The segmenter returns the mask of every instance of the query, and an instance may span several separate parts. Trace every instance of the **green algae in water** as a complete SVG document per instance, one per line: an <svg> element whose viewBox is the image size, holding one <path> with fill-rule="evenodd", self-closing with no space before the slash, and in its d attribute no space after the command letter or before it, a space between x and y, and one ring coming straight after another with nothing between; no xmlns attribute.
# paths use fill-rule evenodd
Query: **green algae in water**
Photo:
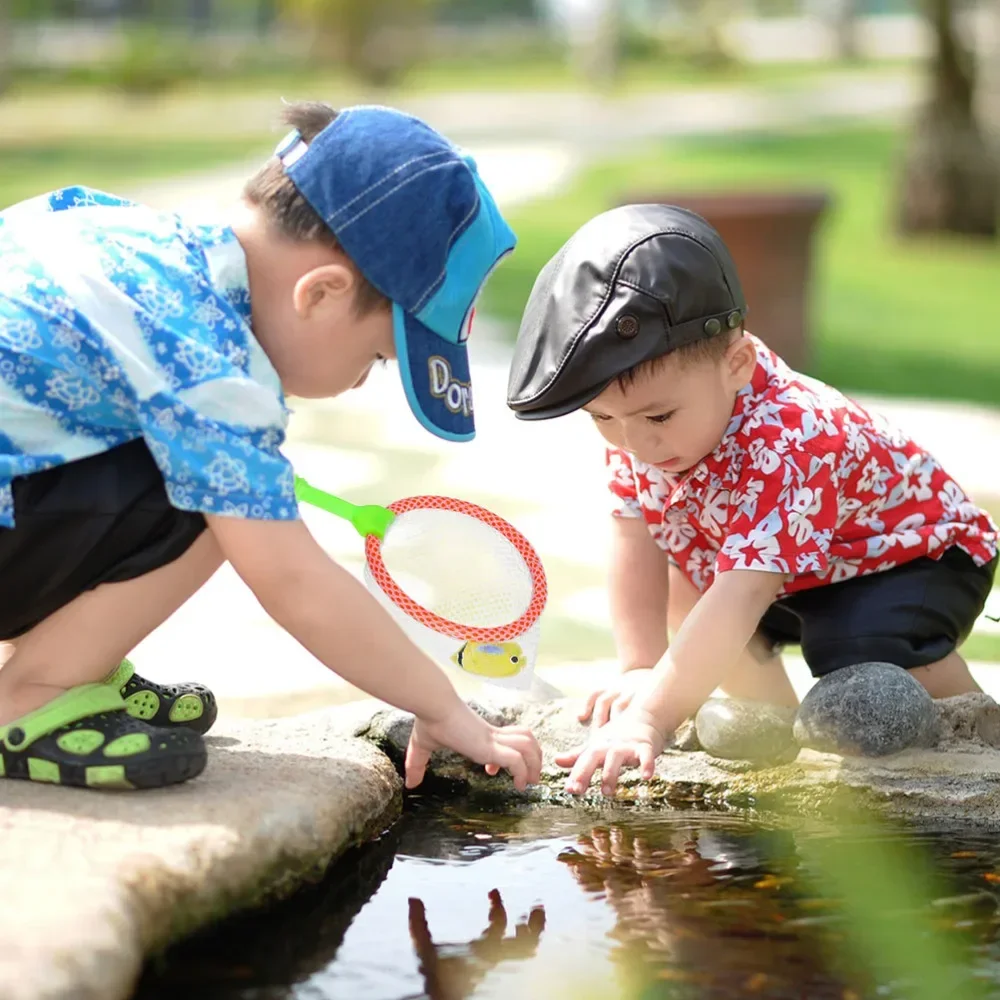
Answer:
<svg viewBox="0 0 1000 1000"><path fill-rule="evenodd" d="M925 995L927 952L959 959L948 971L951 998L1000 997L1000 837L943 830L882 830L821 826L769 827L740 816L697 812L576 812L553 807L485 814L468 805L419 804L379 842L344 856L321 883L259 914L234 920L173 950L148 969L134 1000L186 997L190 1000L376 1000L490 998L562 1000L763 997L792 1000L894 1000ZM918 884L917 859L934 873L934 892L886 904L834 898L844 880L816 877L826 854L851 861L880 894L887 888L862 872L865 857L884 865L887 848L912 865ZM902 939L905 965L881 962L878 948L898 948ZM876 950L858 952L858 931Z"/></svg>

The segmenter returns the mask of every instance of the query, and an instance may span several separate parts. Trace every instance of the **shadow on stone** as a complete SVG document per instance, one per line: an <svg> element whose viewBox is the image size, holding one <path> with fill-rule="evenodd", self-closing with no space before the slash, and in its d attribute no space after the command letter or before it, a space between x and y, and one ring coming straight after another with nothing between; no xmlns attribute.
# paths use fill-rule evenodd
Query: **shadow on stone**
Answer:
<svg viewBox="0 0 1000 1000"><path fill-rule="evenodd" d="M397 825L371 844L349 850L326 870L321 882L299 890L294 896L206 928L147 964L132 1000L175 1000L179 995L191 1000L246 1000L249 991L260 998L288 996L295 985L322 971L333 961L350 924L382 884L391 869L401 834Z"/></svg>

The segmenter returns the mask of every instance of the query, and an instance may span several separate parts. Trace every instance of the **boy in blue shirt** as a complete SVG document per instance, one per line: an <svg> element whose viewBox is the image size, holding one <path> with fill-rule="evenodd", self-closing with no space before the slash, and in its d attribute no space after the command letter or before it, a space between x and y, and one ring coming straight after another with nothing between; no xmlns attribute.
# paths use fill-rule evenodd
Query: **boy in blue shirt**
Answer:
<svg viewBox="0 0 1000 1000"><path fill-rule="evenodd" d="M0 641L14 644L0 675L0 776L86 787L149 788L182 781L201 773L206 757L202 736L217 712L212 694L201 685L160 686L134 674L127 653L229 561L272 617L324 663L367 692L415 713L416 720L407 757L407 784L419 784L432 749L446 745L495 771L508 767L519 787L537 779L541 754L528 730L492 728L467 708L439 669L417 649L357 581L328 557L298 518L292 469L280 450L288 417L283 394L325 398L363 384L375 362L397 357L409 403L424 427L449 440L468 440L474 431L466 345L475 298L492 269L516 243L471 160L425 123L387 108L361 107L337 111L308 102L286 110L290 133L245 189L241 210L224 226L197 225L87 188L68 188L0 212Z"/></svg>

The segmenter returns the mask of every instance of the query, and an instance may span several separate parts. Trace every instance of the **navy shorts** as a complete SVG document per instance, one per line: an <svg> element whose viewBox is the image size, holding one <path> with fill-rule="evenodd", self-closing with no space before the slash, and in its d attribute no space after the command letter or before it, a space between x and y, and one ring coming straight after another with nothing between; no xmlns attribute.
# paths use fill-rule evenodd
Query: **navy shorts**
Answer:
<svg viewBox="0 0 1000 1000"><path fill-rule="evenodd" d="M169 504L163 478L142 438L106 452L12 480L15 528L0 528L0 641L18 637L86 591L104 583L119 582L144 575L182 556L207 526L202 514L177 510Z"/></svg>
<svg viewBox="0 0 1000 1000"><path fill-rule="evenodd" d="M920 557L895 568L791 594L773 603L761 620L759 631L774 649L797 643L814 677L819 677L846 666L864 662L887 662L909 669L931 664L947 656L969 635L991 591L997 560L981 568L963 550L953 547L946 550L939 559Z"/></svg>

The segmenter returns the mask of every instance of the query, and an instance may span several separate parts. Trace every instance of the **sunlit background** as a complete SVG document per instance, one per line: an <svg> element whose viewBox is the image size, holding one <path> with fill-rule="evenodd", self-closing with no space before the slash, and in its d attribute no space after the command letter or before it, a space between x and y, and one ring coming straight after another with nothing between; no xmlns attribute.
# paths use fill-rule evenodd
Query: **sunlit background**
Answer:
<svg viewBox="0 0 1000 1000"><path fill-rule="evenodd" d="M750 304L749 326L795 365L884 410L934 451L981 504L1000 516L1000 350L997 309L1000 278L998 140L1000 133L1000 2L881 0L70 0L0 0L0 207L68 183L85 183L171 209L217 211L274 146L281 99L319 98L338 106L366 101L400 106L421 115L472 152L521 240L517 253L495 275L481 304L473 346L479 439L468 447L436 443L410 419L393 371L358 392L328 404L296 404L287 451L317 484L359 501L384 503L417 492L442 492L485 503L514 521L540 549L552 584L540 655L544 675L569 688L578 663L609 664L613 653L603 595L605 502L600 450L586 422L572 417L544 425L520 425L505 408L506 361L523 305L539 268L588 217L624 201L680 201L700 209L724 232L743 271ZM341 685L273 626L225 569L187 609L145 643L145 671L173 676L198 671L234 710L266 714L348 696ZM362 548L350 529L312 511L306 515L326 546L357 571ZM966 650L978 662L1000 661L1000 634L985 619ZM219 629L219 602L229 602L238 627Z"/></svg>

